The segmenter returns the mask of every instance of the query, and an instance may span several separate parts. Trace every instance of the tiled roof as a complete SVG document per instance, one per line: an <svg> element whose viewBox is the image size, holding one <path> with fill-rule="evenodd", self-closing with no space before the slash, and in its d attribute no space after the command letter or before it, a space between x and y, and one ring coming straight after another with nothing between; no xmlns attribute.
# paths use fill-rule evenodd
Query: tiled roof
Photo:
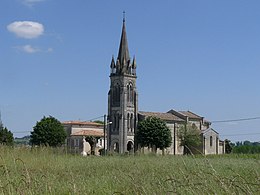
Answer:
<svg viewBox="0 0 260 195"><path fill-rule="evenodd" d="M190 111L180 111L178 112L192 119L201 119L202 117Z"/></svg>
<svg viewBox="0 0 260 195"><path fill-rule="evenodd" d="M66 121L62 122L62 124L67 125L86 125L99 126L103 126L103 124L93 122L85 121Z"/></svg>
<svg viewBox="0 0 260 195"><path fill-rule="evenodd" d="M103 131L91 130L84 130L76 132L70 135L75 136L93 136L100 137L104 136L104 135Z"/></svg>
<svg viewBox="0 0 260 195"><path fill-rule="evenodd" d="M146 116L156 117L162 119L162 120L171 121L184 121L183 119L179 118L180 117L174 115L170 113L166 113L154 112L146 112L141 111L137 112L141 115Z"/></svg>

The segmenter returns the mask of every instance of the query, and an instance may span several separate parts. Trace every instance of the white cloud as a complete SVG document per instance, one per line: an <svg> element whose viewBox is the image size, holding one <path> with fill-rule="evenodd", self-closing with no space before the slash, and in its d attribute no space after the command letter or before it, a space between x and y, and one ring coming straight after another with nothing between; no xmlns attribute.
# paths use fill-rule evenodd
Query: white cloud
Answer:
<svg viewBox="0 0 260 195"><path fill-rule="evenodd" d="M13 33L17 35L19 37L29 39L37 38L38 37L44 33L44 26L41 24L37 22L27 21L17 21L12 23L7 26L8 31Z"/></svg>
<svg viewBox="0 0 260 195"><path fill-rule="evenodd" d="M29 45L25 45L23 46L19 46L13 47L16 49L23 52L31 54L39 52L43 52L44 54L44 52L49 53L53 52L53 48L44 49L38 48L40 47L36 47Z"/></svg>
<svg viewBox="0 0 260 195"><path fill-rule="evenodd" d="M42 51L38 48L34 47L30 45L25 45L21 47L18 48L21 50L27 53L34 53Z"/></svg>

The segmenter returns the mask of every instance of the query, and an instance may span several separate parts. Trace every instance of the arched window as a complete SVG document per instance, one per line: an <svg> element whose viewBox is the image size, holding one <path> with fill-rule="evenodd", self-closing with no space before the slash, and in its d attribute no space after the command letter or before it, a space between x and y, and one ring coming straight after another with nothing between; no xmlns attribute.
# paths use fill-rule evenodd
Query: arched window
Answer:
<svg viewBox="0 0 260 195"><path fill-rule="evenodd" d="M130 93L129 91L130 98L130 102L133 102L133 88L131 84L130 86L130 90L129 88Z"/></svg>
<svg viewBox="0 0 260 195"><path fill-rule="evenodd" d="M120 103L120 85L117 83L118 84L114 85L112 97L113 97L113 105L114 105L118 106Z"/></svg>
<svg viewBox="0 0 260 195"><path fill-rule="evenodd" d="M127 128L129 132L130 130L130 114L128 112L127 117Z"/></svg>
<svg viewBox="0 0 260 195"><path fill-rule="evenodd" d="M131 83L127 85L127 102L128 102L132 103L133 101L133 87Z"/></svg>
<svg viewBox="0 0 260 195"><path fill-rule="evenodd" d="M210 147L212 147L213 143L213 138L214 137L210 136Z"/></svg>
<svg viewBox="0 0 260 195"><path fill-rule="evenodd" d="M131 114L130 121L130 126L131 132L133 132L134 126L134 119L133 114Z"/></svg>

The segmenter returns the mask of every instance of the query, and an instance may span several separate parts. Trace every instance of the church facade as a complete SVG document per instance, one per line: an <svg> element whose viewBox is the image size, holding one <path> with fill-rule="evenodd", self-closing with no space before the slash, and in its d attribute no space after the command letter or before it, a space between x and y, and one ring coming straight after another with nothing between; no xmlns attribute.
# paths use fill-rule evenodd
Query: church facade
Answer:
<svg viewBox="0 0 260 195"><path fill-rule="evenodd" d="M207 121L202 117L190 111L176 111L172 109L165 113L153 112L138 112L138 96L136 84L136 62L135 57L131 60L129 52L127 39L125 19L123 19L123 24L120 44L117 58L112 57L110 68L110 88L108 94L108 113L107 120L112 124L107 126L107 147L108 151L121 153L134 152L138 147L134 141L134 137L137 127L138 120L142 120L150 116L157 117L165 121L171 131L172 139L172 143L170 147L165 150L169 154L183 154L184 148L180 145L180 141L178 137L178 130L181 125L189 124L194 125L201 131L201 138L202 144L198 149L199 153L206 154L222 154L225 150L223 141L219 141L219 135L215 130L210 127L211 123Z"/></svg>

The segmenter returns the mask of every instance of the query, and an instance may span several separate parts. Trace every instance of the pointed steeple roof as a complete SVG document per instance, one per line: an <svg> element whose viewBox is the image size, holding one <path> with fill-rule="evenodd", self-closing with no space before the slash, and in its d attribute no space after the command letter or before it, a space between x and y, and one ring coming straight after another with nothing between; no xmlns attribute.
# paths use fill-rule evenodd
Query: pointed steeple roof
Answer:
<svg viewBox="0 0 260 195"><path fill-rule="evenodd" d="M119 63L124 65L124 62L128 62L126 61L130 60L128 46L126 31L125 22L125 17L123 20L123 24L121 38L119 49L118 56Z"/></svg>
<svg viewBox="0 0 260 195"><path fill-rule="evenodd" d="M110 68L115 68L116 67L114 59L114 56L112 56L112 58Z"/></svg>
<svg viewBox="0 0 260 195"><path fill-rule="evenodd" d="M135 69L136 69L136 61L135 56L134 56L132 64L132 68Z"/></svg>

